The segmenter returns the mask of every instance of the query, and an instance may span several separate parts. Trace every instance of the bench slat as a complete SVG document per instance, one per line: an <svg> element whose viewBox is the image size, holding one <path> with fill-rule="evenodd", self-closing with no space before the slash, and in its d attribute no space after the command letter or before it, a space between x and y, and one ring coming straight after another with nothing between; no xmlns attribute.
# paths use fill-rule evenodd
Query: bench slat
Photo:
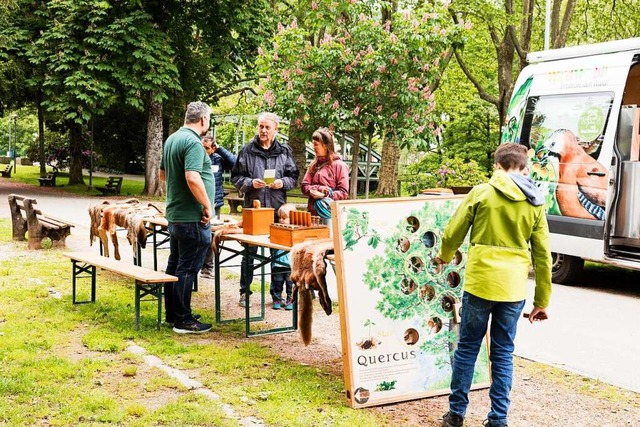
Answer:
<svg viewBox="0 0 640 427"><path fill-rule="evenodd" d="M174 282L178 280L177 276L170 275L157 271L101 256L97 254L82 252L69 252L62 255L71 259L93 265L99 268L133 278L138 281L144 283L151 283Z"/></svg>

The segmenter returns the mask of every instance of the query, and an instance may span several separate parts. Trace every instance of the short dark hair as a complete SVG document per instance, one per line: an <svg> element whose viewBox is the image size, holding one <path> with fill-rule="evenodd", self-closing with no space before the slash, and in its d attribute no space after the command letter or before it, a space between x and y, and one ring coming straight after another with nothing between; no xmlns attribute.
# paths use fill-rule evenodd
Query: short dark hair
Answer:
<svg viewBox="0 0 640 427"><path fill-rule="evenodd" d="M504 143L498 147L494 155L495 163L500 165L504 170L515 169L522 170L527 167L528 157L528 150L526 146L514 143Z"/></svg>

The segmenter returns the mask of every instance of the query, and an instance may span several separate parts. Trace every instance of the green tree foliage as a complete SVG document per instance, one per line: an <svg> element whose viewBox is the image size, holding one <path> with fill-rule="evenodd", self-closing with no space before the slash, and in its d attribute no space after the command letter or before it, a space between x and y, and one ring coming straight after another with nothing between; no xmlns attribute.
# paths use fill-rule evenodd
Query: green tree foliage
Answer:
<svg viewBox="0 0 640 427"><path fill-rule="evenodd" d="M125 7L115 8L107 1L69 0L48 3L48 8L40 13L46 14L49 24L36 42L27 47L26 54L32 65L44 71L42 86L45 95L43 104L49 111L60 114L70 128L70 147L71 161L69 184L83 183L81 157L83 146L83 129L92 117L102 114L119 100L137 108L143 108L143 95L152 91L157 102L166 99L168 91L178 89L176 68L171 61L172 51L165 35L151 23L148 15L142 11Z"/></svg>
<svg viewBox="0 0 640 427"><path fill-rule="evenodd" d="M487 181L487 172L473 160L467 160L460 158L452 158L442 157L434 153L429 153L423 157L420 161L409 166L406 170L406 175L403 181L403 193L406 194L416 195L423 189L439 187L462 187L473 186Z"/></svg>
<svg viewBox="0 0 640 427"><path fill-rule="evenodd" d="M340 2L322 0L311 2L308 20L300 24L295 20L286 26L280 26L272 46L261 51L259 63L267 76L264 86L265 106L292 120L294 128L310 130L319 126L360 134L376 134L383 139L396 142L404 147L428 146L438 131L431 113L434 107L432 88L441 73L447 50L462 39L462 25L451 25L445 7L431 6L428 10L419 8L386 15L379 3L366 1Z"/></svg>

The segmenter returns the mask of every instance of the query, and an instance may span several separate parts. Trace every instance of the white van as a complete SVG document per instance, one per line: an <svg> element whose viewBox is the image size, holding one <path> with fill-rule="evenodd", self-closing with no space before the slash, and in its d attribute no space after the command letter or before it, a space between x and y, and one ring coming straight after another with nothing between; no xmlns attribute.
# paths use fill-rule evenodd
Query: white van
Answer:
<svg viewBox="0 0 640 427"><path fill-rule="evenodd" d="M530 53L527 57L529 64L518 77L508 111L502 142L515 142L528 145L531 176L545 193L553 256L553 282L558 283L571 283L581 271L586 260L640 270L640 38Z"/></svg>

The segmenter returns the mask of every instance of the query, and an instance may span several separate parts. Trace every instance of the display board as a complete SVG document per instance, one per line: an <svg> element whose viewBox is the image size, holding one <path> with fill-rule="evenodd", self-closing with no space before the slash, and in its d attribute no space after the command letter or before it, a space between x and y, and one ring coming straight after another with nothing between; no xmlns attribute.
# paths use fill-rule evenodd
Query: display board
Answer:
<svg viewBox="0 0 640 427"><path fill-rule="evenodd" d="M432 260L437 256L444 228L461 200L461 196L425 196L409 198L337 201L332 206L336 268L338 283L344 374L347 397L352 407L365 407L449 393L453 354L458 338L459 323L454 321L454 313L462 296L468 244L466 239L452 262L438 271ZM473 388L488 387L490 379L487 345L485 340L480 352L474 375Z"/></svg>

